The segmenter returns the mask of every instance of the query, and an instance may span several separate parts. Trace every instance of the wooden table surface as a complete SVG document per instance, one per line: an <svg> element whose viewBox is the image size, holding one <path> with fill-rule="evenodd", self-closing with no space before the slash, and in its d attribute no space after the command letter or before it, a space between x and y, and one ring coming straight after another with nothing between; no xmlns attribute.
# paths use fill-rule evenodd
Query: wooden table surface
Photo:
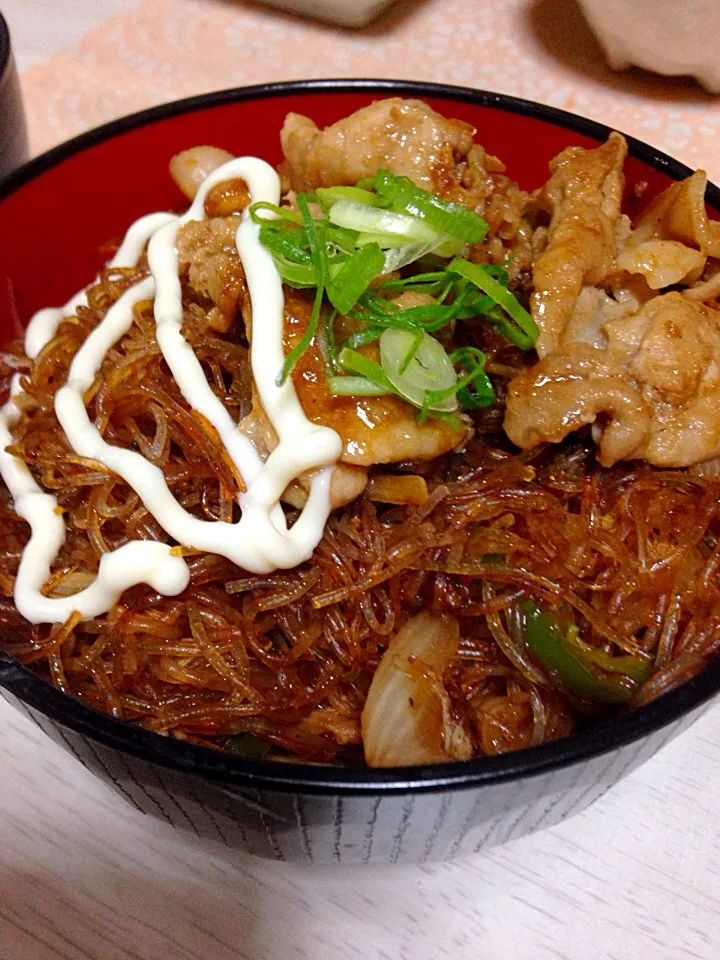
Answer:
<svg viewBox="0 0 720 960"><path fill-rule="evenodd" d="M558 827L465 861L420 867L354 868L296 866L263 862L205 846L125 805L4 702L0 702L0 960L339 960L346 957L364 960L531 960L717 960L720 956L720 836L716 814L720 792L720 706L713 709L693 728L583 814ZM109 15L134 4L128 0L0 0L11 26L21 70L39 63Z"/></svg>

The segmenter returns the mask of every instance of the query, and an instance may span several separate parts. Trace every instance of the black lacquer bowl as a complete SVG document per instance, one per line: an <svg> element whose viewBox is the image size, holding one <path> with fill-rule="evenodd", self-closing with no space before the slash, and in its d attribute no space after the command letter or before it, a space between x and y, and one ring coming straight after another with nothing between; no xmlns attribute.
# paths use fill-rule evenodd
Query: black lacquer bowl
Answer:
<svg viewBox="0 0 720 960"><path fill-rule="evenodd" d="M28 159L28 146L26 126L17 72L12 52L9 31L4 19L0 14L0 181Z"/></svg>
<svg viewBox="0 0 720 960"><path fill-rule="evenodd" d="M137 809L189 831L265 857L314 862L374 862L423 861L463 855L555 823L584 808L688 726L703 712L720 688L720 663L715 663L684 686L636 712L607 721L555 743L499 757L431 767L365 770L249 761L163 737L110 718L72 700L5 656L0 658L0 692L75 757ZM287 110L302 111L324 125L383 95L423 97L443 113L473 122L482 144L507 162L509 174L530 189L546 180L548 161L568 144L592 145L608 136L605 127L558 110L486 92L428 84L381 81L313 81L232 90L175 103L117 121L76 139L25 165L0 186L0 337L11 336L18 315L24 323L38 307L63 302L95 274L100 246L145 212L176 207L179 198L167 175L167 160L174 152L197 143L216 143L238 154L257 153L272 162L279 161L278 131ZM650 195L691 171L647 145L631 140L627 181L648 181ZM713 185L707 190L710 207L720 210L720 192Z"/></svg>

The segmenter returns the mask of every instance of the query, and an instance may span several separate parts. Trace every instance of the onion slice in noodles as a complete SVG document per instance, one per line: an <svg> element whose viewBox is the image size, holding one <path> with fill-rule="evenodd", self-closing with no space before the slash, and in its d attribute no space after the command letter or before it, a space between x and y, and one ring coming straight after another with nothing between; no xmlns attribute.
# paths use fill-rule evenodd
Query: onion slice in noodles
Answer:
<svg viewBox="0 0 720 960"><path fill-rule="evenodd" d="M456 619L448 614L423 611L405 624L392 640L373 677L361 719L361 723L366 761L370 766L383 767L428 764L468 758L472 755L472 744L462 725L453 718L450 700L442 682L443 670L457 655L460 636Z"/></svg>

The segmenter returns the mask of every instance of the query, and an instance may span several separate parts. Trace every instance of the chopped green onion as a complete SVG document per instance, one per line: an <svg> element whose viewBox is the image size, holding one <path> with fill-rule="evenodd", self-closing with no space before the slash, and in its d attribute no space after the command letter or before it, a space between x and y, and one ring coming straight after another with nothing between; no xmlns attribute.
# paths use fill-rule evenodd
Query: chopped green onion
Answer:
<svg viewBox="0 0 720 960"><path fill-rule="evenodd" d="M404 374L415 356L422 342L424 335L423 331L419 330L414 336L414 340L399 367L399 374Z"/></svg>
<svg viewBox="0 0 720 960"><path fill-rule="evenodd" d="M284 364L276 379L276 386L284 385L297 363L309 346L317 330L323 295L323 288L318 285L309 324L302 338L287 355Z"/></svg>
<svg viewBox="0 0 720 960"><path fill-rule="evenodd" d="M325 219L314 219L309 208L308 196L300 192L297 196L297 202L303 218L303 223L307 233L311 253L318 272L319 283L324 285L326 281L327 252L325 242L327 230L327 223Z"/></svg>
<svg viewBox="0 0 720 960"><path fill-rule="evenodd" d="M405 278L385 281L380 288L383 292L394 293L400 293L417 288L419 292L423 292L434 295L444 289L449 280L446 270L418 274Z"/></svg>
<svg viewBox="0 0 720 960"><path fill-rule="evenodd" d="M442 258L449 258L461 255L465 248L464 242L456 238L449 237L433 249L433 253Z"/></svg>
<svg viewBox="0 0 720 960"><path fill-rule="evenodd" d="M396 208L424 221L435 229L469 243L481 243L487 233L488 225L482 218L467 207L443 199L430 192L417 187L408 177L396 176L386 169L377 170L374 180L374 186L377 193Z"/></svg>
<svg viewBox="0 0 720 960"><path fill-rule="evenodd" d="M296 263L313 262L310 254L305 231L298 228L291 228L279 229L275 226L263 224L260 229L260 242L274 254L280 254Z"/></svg>
<svg viewBox="0 0 720 960"><path fill-rule="evenodd" d="M418 260L434 250L434 242L428 242L426 243L413 243L390 249L386 251L384 268L383 273L391 273L404 267Z"/></svg>
<svg viewBox="0 0 720 960"><path fill-rule="evenodd" d="M316 335L330 378L337 376L338 363L357 377L341 377L340 391L349 394L356 388L379 394L393 392L419 407L421 419L455 410L479 408L493 402L494 391L484 371L485 355L471 347L459 349L449 357L439 342L429 335L455 321L484 317L508 339L524 349L531 348L538 333L536 324L506 287L507 273L502 266L480 265L457 259L443 269L431 269L436 256L452 257L487 228L483 220L471 211L415 187L410 180L380 170L375 180L356 187L319 188L316 195L299 193L296 210L264 202L253 204L249 214L260 227L260 241L270 251L283 282L295 288L316 288L308 328L286 358L276 382L283 384ZM334 315L339 312L362 324L342 345L341 356L364 369L349 368L338 359L334 338ZM386 296L406 291L430 293L436 302L404 309ZM411 277L371 286L378 277L425 258L425 270ZM380 340L382 367L357 352L357 347ZM325 296L334 308L333 319L322 324L321 310Z"/></svg>
<svg viewBox="0 0 720 960"><path fill-rule="evenodd" d="M456 413L446 412L435 410L429 410L428 414L431 418L443 423L455 432L460 433L463 425L461 419ZM421 421L422 411L418 413L418 420ZM425 422L423 417L422 422Z"/></svg>
<svg viewBox="0 0 720 960"><path fill-rule="evenodd" d="M404 237L417 243L430 243L433 247L444 239L439 232L415 218L407 215L382 208L370 206L350 200L340 200L333 205L329 212L329 220L335 225L360 232Z"/></svg>
<svg viewBox="0 0 720 960"><path fill-rule="evenodd" d="M481 316L486 317L497 308L494 300L463 279L460 279L453 287L455 298L454 302L455 310L455 318L464 320L476 318ZM508 320L506 325L511 326Z"/></svg>
<svg viewBox="0 0 720 960"><path fill-rule="evenodd" d="M510 316L517 326L513 338L504 330L506 336L523 349L531 349L540 333L538 326L530 315L522 306L511 292L498 281L491 276L489 271L484 266L455 258L448 267L449 271L456 273L465 278L482 290L489 296Z"/></svg>
<svg viewBox="0 0 720 960"><path fill-rule="evenodd" d="M367 289L374 278L382 272L385 258L379 246L374 243L363 247L355 252L340 268L336 275L329 278L327 284L327 294L332 304L340 314L348 313Z"/></svg>
<svg viewBox="0 0 720 960"><path fill-rule="evenodd" d="M357 245L357 232L334 226L327 222L325 229L328 246L337 248L337 250L349 255L353 253Z"/></svg>
<svg viewBox="0 0 720 960"><path fill-rule="evenodd" d="M509 281L509 274L503 265L491 264L483 264L483 269L492 277L500 282L504 287L508 287ZM505 263L509 262L511 258L507 258Z"/></svg>
<svg viewBox="0 0 720 960"><path fill-rule="evenodd" d="M375 383L365 377L357 376L332 376L327 380L331 394L343 396L347 395L368 396L373 396L388 395L394 391L378 383Z"/></svg>
<svg viewBox="0 0 720 960"><path fill-rule="evenodd" d="M465 346L457 349L450 354L450 360L455 366L459 366L466 371L464 376L460 379L457 385L457 396L462 410L477 409L491 405L496 401L495 392L491 382L485 371L486 358L484 353L476 348Z"/></svg>
<svg viewBox="0 0 720 960"><path fill-rule="evenodd" d="M522 350L529 350L534 346L534 342L518 329L517 327L497 305L484 314L485 318L508 340Z"/></svg>
<svg viewBox="0 0 720 960"><path fill-rule="evenodd" d="M492 385L484 370L485 356L482 351L471 347L462 347L450 354L449 358L453 365L460 364L467 373L451 387L441 390L426 392L421 414L421 422L423 422L432 406L440 403L448 397L454 395L462 409L477 409L494 403L495 397Z"/></svg>
<svg viewBox="0 0 720 960"><path fill-rule="evenodd" d="M367 233L359 233L357 239L357 246L362 246L371 243L376 243L384 249L388 249L398 247L402 247L415 243L412 239L407 236L365 232Z"/></svg>
<svg viewBox="0 0 720 960"><path fill-rule="evenodd" d="M352 334L342 342L342 347L346 347L350 349L356 349L361 346L377 341L385 328L378 325L371 325L363 329Z"/></svg>
<svg viewBox="0 0 720 960"><path fill-rule="evenodd" d="M293 263L281 255L275 254L273 257L274 263L284 282L293 287L300 288L315 287L317 284L317 272L315 267L312 262L308 263Z"/></svg>
<svg viewBox="0 0 720 960"><path fill-rule="evenodd" d="M334 204L341 200L348 200L372 206L383 206L384 202L381 197L370 191L357 186L335 186L327 188L317 188L316 193L319 200L326 208L330 208Z"/></svg>
<svg viewBox="0 0 720 960"><path fill-rule="evenodd" d="M397 392L386 375L382 367L367 357L354 350L344 347L340 352L338 359L340 366L352 373L358 374L378 386L384 387L389 394Z"/></svg>
<svg viewBox="0 0 720 960"><path fill-rule="evenodd" d="M380 348L382 368L387 378L399 394L419 408L451 412L457 409L458 403L455 391L457 377L454 367L442 345L423 331L418 344L416 334L402 329L386 329L380 337ZM426 404L427 393L437 395Z"/></svg>
<svg viewBox="0 0 720 960"><path fill-rule="evenodd" d="M303 224L303 217L295 211L287 207L281 207L266 201L259 201L252 204L249 209L250 216L254 223L262 225L277 220L283 220L299 224ZM267 211L273 215L273 217L266 217L260 216L260 211Z"/></svg>
<svg viewBox="0 0 720 960"><path fill-rule="evenodd" d="M359 306L363 307L363 312L352 310L350 316L354 319L362 320L384 326L415 330L421 329L427 332L433 332L442 328L452 321L462 307L462 300L450 304L434 303L402 309L399 305L368 292L359 300Z"/></svg>
<svg viewBox="0 0 720 960"><path fill-rule="evenodd" d="M377 392L373 395L390 394L395 394L406 400L410 400L389 380L382 366L354 350L347 348L340 351L338 360L340 365L351 373L357 374L365 387L365 381L369 382ZM433 418L445 423L452 429L459 432L461 428L461 421L454 413L432 408L428 412ZM336 380L349 380L355 378L345 377Z"/></svg>
<svg viewBox="0 0 720 960"><path fill-rule="evenodd" d="M310 212L307 195L300 193L296 198L308 236L313 263L317 277L317 287L311 315L307 328L301 339L288 354L276 381L278 386L282 386L287 380L298 361L310 344L317 331L327 277L327 254L325 240L325 220L314 220Z"/></svg>
<svg viewBox="0 0 720 960"><path fill-rule="evenodd" d="M278 250L293 258L310 260L309 250L310 246L306 228L302 226L293 226L281 221L262 221L260 233L260 240L265 246L274 251ZM326 224L325 231L329 254L335 256L339 254L351 255L355 250L357 243L357 232Z"/></svg>
<svg viewBox="0 0 720 960"><path fill-rule="evenodd" d="M397 308L393 310L384 311L364 310L351 310L348 315L351 319L370 324L371 327L402 329L414 333L423 328L416 320L406 318L406 311ZM364 299L366 295L361 300L361 304Z"/></svg>
<svg viewBox="0 0 720 960"><path fill-rule="evenodd" d="M333 310L329 317L321 317L321 321L318 329L318 343L325 363L327 379L329 379L337 373L337 349L335 341L335 320L337 315L337 311Z"/></svg>

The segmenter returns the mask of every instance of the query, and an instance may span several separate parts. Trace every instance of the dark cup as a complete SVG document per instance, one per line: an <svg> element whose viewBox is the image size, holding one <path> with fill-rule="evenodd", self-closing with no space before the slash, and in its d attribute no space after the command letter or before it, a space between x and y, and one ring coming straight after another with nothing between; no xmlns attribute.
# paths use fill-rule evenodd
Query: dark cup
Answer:
<svg viewBox="0 0 720 960"><path fill-rule="evenodd" d="M11 46L10 35L6 21L0 14L0 181L29 158L27 131L19 81Z"/></svg>

